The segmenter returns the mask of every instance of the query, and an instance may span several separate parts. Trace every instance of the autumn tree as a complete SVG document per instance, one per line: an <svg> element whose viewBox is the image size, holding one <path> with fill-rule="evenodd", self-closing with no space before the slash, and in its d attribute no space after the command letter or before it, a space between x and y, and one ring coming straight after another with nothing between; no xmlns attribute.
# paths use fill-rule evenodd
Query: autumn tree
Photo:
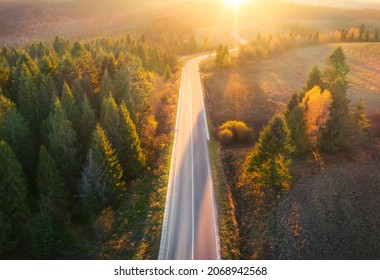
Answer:
<svg viewBox="0 0 380 280"><path fill-rule="evenodd" d="M322 131L330 117L330 112L329 108L332 102L331 93L327 90L321 91L320 87L316 86L309 91L307 91L302 101L302 107L305 111L305 115L307 126L307 130L310 142L315 149L318 145L318 140L320 139Z"/></svg>

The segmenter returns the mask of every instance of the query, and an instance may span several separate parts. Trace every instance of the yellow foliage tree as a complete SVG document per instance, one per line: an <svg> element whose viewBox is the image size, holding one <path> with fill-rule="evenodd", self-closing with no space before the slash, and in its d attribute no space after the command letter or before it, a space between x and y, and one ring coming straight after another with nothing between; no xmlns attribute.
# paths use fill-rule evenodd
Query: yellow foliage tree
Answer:
<svg viewBox="0 0 380 280"><path fill-rule="evenodd" d="M316 147L319 138L323 127L324 127L330 116L330 112L329 109L332 102L332 98L331 93L327 90L321 91L321 88L319 86L315 86L306 93L302 101L302 105L304 108L306 113L307 131L310 140L314 147Z"/></svg>

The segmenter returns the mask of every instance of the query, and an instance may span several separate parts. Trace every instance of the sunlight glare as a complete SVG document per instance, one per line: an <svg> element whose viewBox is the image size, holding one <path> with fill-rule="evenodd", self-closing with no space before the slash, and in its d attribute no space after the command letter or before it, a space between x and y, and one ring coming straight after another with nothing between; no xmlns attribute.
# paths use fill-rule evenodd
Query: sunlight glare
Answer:
<svg viewBox="0 0 380 280"><path fill-rule="evenodd" d="M240 6L240 5L245 3L249 1L247 0L224 0L225 4L228 6L232 6L236 7Z"/></svg>

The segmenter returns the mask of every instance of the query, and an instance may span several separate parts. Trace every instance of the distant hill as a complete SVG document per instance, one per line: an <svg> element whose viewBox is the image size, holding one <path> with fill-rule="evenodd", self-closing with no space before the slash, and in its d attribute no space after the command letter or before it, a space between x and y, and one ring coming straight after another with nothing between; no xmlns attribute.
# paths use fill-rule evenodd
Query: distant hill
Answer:
<svg viewBox="0 0 380 280"><path fill-rule="evenodd" d="M318 5L330 7L352 8L359 9L380 9L380 1L373 1L375 0L369 1L358 1L336 0L332 1L326 0L288 0L288 2L292 2L311 5L315 5L314 6Z"/></svg>

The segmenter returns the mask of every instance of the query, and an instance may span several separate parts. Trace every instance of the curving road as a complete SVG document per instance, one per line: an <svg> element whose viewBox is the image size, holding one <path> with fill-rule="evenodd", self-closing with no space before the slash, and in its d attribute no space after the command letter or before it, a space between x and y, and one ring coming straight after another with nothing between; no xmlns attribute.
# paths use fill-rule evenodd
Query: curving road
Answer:
<svg viewBox="0 0 380 280"><path fill-rule="evenodd" d="M177 115L176 127L166 203L159 255L159 259L184 260L201 259L205 260L220 259L219 240L216 210L207 141L209 137L202 95L202 90L198 68L200 62L210 56L206 55L194 58L188 61L183 67Z"/></svg>

